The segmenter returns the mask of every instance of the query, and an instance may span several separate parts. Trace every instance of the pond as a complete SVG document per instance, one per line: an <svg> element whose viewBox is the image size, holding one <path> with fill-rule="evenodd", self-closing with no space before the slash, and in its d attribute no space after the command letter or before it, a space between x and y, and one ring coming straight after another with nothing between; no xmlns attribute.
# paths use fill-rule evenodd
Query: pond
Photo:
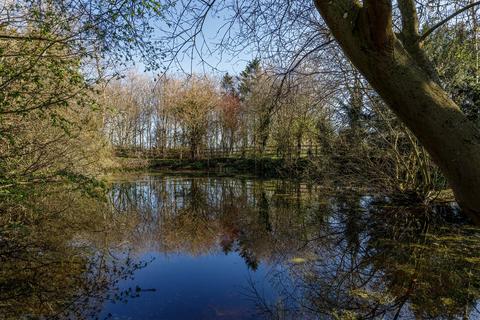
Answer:
<svg viewBox="0 0 480 320"><path fill-rule="evenodd" d="M32 211L23 224L2 221L0 232L0 319L358 319L410 319L415 318L464 319L480 317L478 306L480 283L480 232L462 221L450 205L430 207L395 204L381 194L361 194L349 189L289 181L197 175L142 174L114 178L106 199L91 198L75 190L61 187L41 192L28 204Z"/></svg>

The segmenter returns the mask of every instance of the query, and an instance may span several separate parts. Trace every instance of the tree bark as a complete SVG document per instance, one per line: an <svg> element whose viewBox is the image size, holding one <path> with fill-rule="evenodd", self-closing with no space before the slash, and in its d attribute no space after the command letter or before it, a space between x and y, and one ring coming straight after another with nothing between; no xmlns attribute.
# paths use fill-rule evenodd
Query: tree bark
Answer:
<svg viewBox="0 0 480 320"><path fill-rule="evenodd" d="M345 53L352 62L389 106L414 134L424 146L448 180L462 209L476 224L480 224L480 131L470 122L444 90L439 86L420 46L414 39L419 36L415 29L418 24L415 12L408 5L414 2L410 0L399 0L399 6L403 6L403 32L400 36L393 34L392 23L391 0L363 0L363 6L356 0L314 0L317 8Z"/></svg>

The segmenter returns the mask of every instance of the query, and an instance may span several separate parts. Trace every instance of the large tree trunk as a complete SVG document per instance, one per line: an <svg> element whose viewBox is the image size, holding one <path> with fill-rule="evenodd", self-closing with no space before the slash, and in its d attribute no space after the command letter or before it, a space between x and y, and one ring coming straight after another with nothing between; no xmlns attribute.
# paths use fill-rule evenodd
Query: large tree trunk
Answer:
<svg viewBox="0 0 480 320"><path fill-rule="evenodd" d="M416 23L416 11L409 15L404 6L402 13L404 20L402 36L393 34L391 15L391 0L365 0L363 7L356 2L349 0L315 0L317 8L348 57L390 107L415 135L428 151L435 162L447 178L461 207L476 223L480 225L480 131L470 122L444 90L436 82L435 76L417 40L418 36L414 27ZM400 5L412 4L408 9L414 9L412 0L400 0Z"/></svg>

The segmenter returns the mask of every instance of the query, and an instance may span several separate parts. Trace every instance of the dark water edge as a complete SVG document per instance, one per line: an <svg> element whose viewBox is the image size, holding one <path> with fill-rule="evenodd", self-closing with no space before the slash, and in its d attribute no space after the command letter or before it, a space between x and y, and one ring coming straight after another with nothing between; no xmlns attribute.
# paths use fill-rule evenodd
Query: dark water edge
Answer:
<svg viewBox="0 0 480 320"><path fill-rule="evenodd" d="M71 188L59 186L41 190L25 204L3 204L0 232L0 319L409 319L477 319L480 290L480 232L461 218L451 206L429 207L394 203L383 196L366 194L307 183L281 180L195 175L131 174L113 179L107 199L90 198Z"/></svg>
<svg viewBox="0 0 480 320"><path fill-rule="evenodd" d="M287 178L292 179L302 179L307 172L310 179L315 179L320 178L324 175L309 158L288 159L267 157L249 158L242 158L222 157L218 158L193 160L187 159L155 159L127 158L117 157L117 161L120 165L120 171L127 172L148 172L155 171L166 172L174 174L179 173L212 173L222 176L234 176L245 175L258 178L283 179Z"/></svg>

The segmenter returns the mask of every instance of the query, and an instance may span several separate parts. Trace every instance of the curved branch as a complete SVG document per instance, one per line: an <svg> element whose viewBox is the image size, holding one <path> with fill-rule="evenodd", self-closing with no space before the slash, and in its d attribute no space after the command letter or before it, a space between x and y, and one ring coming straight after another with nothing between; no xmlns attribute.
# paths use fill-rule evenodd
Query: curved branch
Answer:
<svg viewBox="0 0 480 320"><path fill-rule="evenodd" d="M418 42L423 42L426 38L443 25L455 17L473 7L480 5L480 1L475 1L477 2L472 3L457 11L447 17L438 23L436 24L428 30L419 38Z"/></svg>

